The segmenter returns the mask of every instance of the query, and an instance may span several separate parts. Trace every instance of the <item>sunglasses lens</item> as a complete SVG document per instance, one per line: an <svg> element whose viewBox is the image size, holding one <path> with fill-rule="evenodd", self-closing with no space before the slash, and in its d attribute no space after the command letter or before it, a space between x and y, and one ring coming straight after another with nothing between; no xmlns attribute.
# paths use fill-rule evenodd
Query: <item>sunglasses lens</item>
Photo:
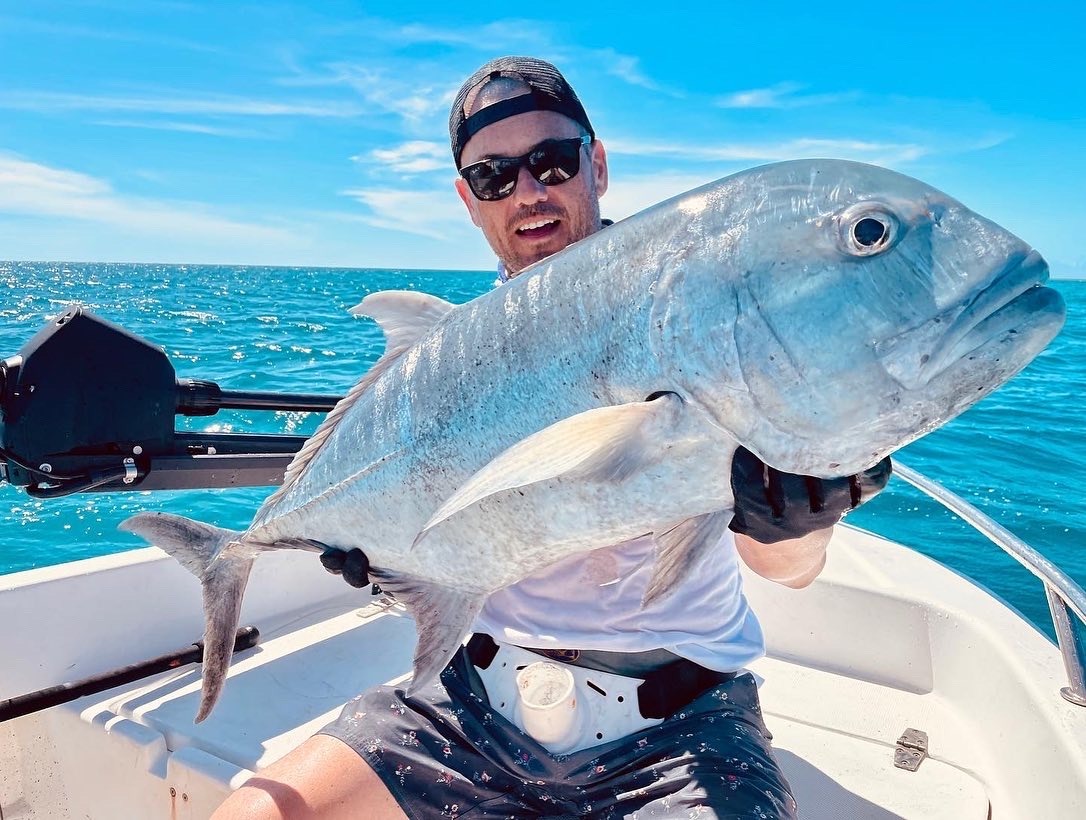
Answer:
<svg viewBox="0 0 1086 820"><path fill-rule="evenodd" d="M542 145L528 155L526 162L530 173L541 183L548 186L560 184L574 177L579 172L580 156L580 141L566 140Z"/></svg>
<svg viewBox="0 0 1086 820"><path fill-rule="evenodd" d="M509 196L515 189L521 166L525 166L537 181L546 186L558 185L576 176L579 171L581 138L562 140L547 140L522 157L485 160L464 168L461 172L473 194L480 200L495 201Z"/></svg>
<svg viewBox="0 0 1086 820"><path fill-rule="evenodd" d="M474 195L479 199L488 201L499 200L508 196L514 191L521 161L513 159L497 159L478 163L465 169L465 178Z"/></svg>

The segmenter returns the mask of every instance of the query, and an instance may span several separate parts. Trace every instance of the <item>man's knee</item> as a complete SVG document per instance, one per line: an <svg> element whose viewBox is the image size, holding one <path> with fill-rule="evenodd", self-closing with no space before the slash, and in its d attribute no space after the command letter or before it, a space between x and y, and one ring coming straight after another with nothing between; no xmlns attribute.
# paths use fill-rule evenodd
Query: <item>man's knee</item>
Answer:
<svg viewBox="0 0 1086 820"><path fill-rule="evenodd" d="M375 772L355 751L335 738L319 735L310 739L284 757L250 778L221 805L211 820L290 820L319 817L324 819L365 817L383 820L405 820L406 816Z"/></svg>

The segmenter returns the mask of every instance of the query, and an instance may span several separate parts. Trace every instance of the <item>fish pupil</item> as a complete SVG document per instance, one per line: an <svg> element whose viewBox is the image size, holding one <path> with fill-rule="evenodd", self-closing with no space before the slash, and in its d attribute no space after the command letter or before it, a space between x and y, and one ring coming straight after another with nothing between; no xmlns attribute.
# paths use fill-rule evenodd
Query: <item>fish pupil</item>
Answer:
<svg viewBox="0 0 1086 820"><path fill-rule="evenodd" d="M876 219L868 217L862 219L857 222L853 229L854 236L858 244L865 247L871 247L877 244L885 238L887 231L886 227L883 223Z"/></svg>

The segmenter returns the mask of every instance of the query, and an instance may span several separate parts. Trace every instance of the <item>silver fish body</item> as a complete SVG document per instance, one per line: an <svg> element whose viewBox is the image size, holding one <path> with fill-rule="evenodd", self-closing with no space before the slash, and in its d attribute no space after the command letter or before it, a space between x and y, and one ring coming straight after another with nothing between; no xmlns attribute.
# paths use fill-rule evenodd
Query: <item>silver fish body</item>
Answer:
<svg viewBox="0 0 1086 820"><path fill-rule="evenodd" d="M223 685L242 594L252 559L266 548L362 548L381 583L405 602L418 623L414 687L436 676L454 652L488 594L567 557L652 532L658 544L655 575L646 599L666 594L696 568L731 518L730 463L739 443L782 471L830 477L856 473L960 413L1027 365L1060 330L1064 308L1039 255L1011 234L925 184L885 169L831 159L772 164L737 174L655 206L538 263L501 288L458 307L419 293L391 292L369 295L357 309L379 321L389 342L386 354L327 418L244 533L232 533L175 516L140 514L121 525L169 551L203 580L207 623L201 720L209 713Z"/></svg>

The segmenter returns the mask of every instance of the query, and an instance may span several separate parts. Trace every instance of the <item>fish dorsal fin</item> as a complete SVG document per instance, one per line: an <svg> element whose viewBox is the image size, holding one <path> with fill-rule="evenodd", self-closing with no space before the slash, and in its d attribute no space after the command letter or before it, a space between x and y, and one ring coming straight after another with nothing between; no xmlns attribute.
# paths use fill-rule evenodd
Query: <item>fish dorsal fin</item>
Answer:
<svg viewBox="0 0 1086 820"><path fill-rule="evenodd" d="M355 316L367 316L375 320L385 334L387 350L409 347L416 342L455 306L439 297L420 292L388 290L368 295L357 305L349 310Z"/></svg>
<svg viewBox="0 0 1086 820"><path fill-rule="evenodd" d="M677 423L682 401L675 393L664 393L654 400L593 409L562 420L524 439L501 453L473 476L434 513L415 539L416 545L428 531L462 510L496 493L561 476L574 476L603 481L620 481L654 461L660 451L655 442L668 438L667 431Z"/></svg>
<svg viewBox="0 0 1086 820"><path fill-rule="evenodd" d="M384 354L351 390L334 407L298 452L286 470L282 486L271 495L261 507L261 511L268 509L289 491L334 430L345 413L356 403L360 396L418 340L455 306L451 303L431 295L413 291L380 291L366 297L349 311L354 315L372 317L382 329L386 337L386 348ZM263 517L258 513L254 526Z"/></svg>

